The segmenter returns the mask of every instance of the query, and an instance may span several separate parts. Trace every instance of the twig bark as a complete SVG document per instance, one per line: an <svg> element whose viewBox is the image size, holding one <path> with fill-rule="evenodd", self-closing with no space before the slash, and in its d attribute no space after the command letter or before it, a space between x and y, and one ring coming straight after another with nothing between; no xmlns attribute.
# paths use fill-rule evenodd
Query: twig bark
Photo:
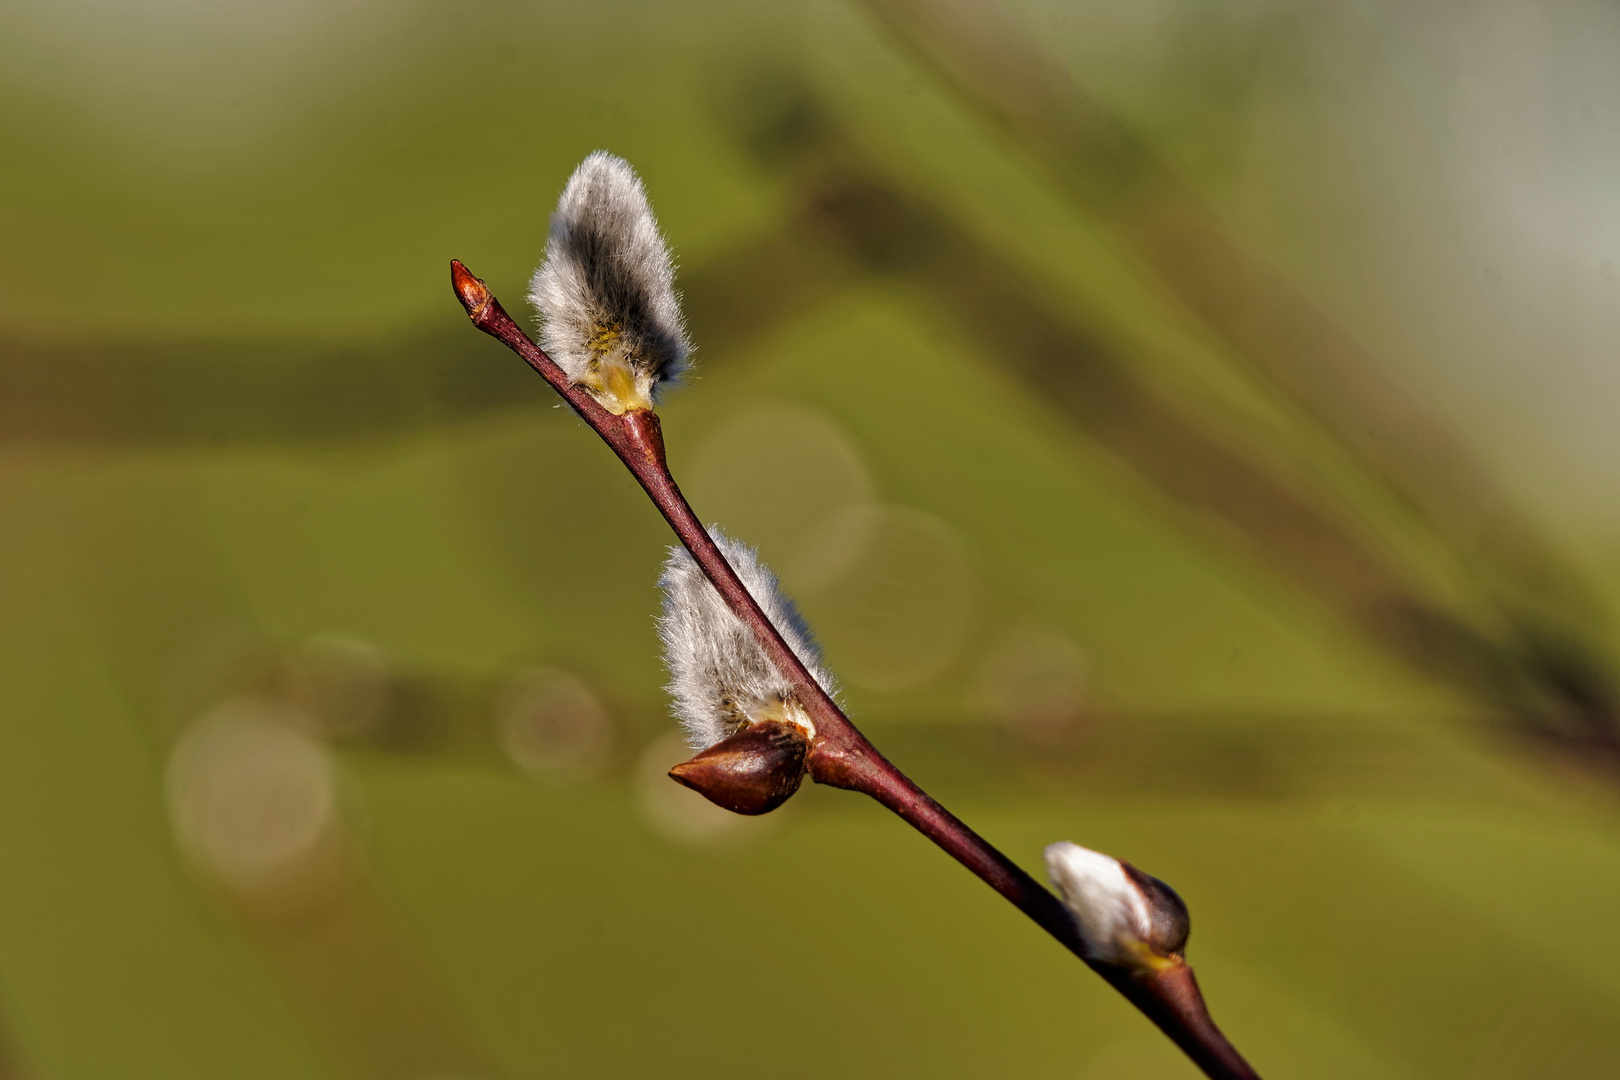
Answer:
<svg viewBox="0 0 1620 1080"><path fill-rule="evenodd" d="M630 470L730 609L749 627L774 665L791 683L816 727L808 758L810 775L818 782L867 794L888 808L959 861L1090 966L1159 1027L1213 1080L1258 1080L1258 1076L1215 1025L1209 1015L1191 968L1184 963L1141 974L1088 958L1074 918L1058 898L923 791L876 750L808 672L743 585L681 493L667 467L660 421L651 411L610 412L570 379L506 313L489 289L458 261L451 261L452 284L474 325L511 348L548 382L603 439Z"/></svg>

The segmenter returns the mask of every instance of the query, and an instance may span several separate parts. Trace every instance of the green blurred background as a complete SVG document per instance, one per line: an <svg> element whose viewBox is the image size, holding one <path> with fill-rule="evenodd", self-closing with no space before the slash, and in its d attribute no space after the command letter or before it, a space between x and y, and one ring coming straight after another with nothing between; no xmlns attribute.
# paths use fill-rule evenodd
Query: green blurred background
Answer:
<svg viewBox="0 0 1620 1080"><path fill-rule="evenodd" d="M674 468L700 514L761 548L817 628L857 723L924 786L1027 867L1058 838L1108 851L1174 883L1194 912L1191 954L1217 1017L1266 1076L1496 1079L1620 1076L1620 725L1610 613L1620 592L1620 13L1610 4L947 0L546 4L473 0L10 0L0 12L0 1074L8 1078L289 1078L467 1080L552 1076L1181 1078L1195 1074L1149 1025L1016 912L873 804L817 788L765 820L727 818L662 776L683 755L660 688L653 581L670 537L622 469L517 359L469 327L446 282L458 256L519 312L556 193L586 152L611 148L640 169L678 259L700 367L662 411Z"/></svg>

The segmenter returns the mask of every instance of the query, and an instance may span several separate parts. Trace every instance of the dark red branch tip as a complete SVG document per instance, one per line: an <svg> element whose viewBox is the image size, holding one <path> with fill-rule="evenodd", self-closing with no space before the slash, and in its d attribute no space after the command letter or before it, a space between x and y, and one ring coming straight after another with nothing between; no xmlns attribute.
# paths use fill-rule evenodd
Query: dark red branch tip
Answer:
<svg viewBox="0 0 1620 1080"><path fill-rule="evenodd" d="M483 281L474 276L459 260L451 259L452 286L472 321L477 322L493 298Z"/></svg>

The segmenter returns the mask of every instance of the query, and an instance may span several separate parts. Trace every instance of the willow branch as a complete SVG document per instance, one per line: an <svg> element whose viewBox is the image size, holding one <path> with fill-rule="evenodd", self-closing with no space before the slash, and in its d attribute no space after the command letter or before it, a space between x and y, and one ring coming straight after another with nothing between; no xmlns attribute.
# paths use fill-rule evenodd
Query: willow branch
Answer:
<svg viewBox="0 0 1620 1080"><path fill-rule="evenodd" d="M1131 971L1087 957L1076 922L1062 901L923 791L871 745L803 665L739 579L678 488L667 467L660 421L654 412L636 409L620 414L609 411L571 380L507 314L495 297L460 261L451 261L452 284L474 325L512 349L555 389L627 466L732 612L748 626L773 664L790 682L816 726L808 758L810 775L818 782L867 794L899 816L980 878L1091 967L1172 1039L1213 1080L1258 1080L1258 1076L1215 1025L1209 1015L1191 968L1184 964L1147 972Z"/></svg>

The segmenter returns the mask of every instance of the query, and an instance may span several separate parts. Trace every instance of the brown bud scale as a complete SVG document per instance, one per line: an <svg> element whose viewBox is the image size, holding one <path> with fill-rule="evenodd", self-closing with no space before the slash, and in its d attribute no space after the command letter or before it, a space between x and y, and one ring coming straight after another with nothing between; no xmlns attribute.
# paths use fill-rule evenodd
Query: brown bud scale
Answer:
<svg viewBox="0 0 1620 1080"><path fill-rule="evenodd" d="M797 791L805 772L809 740L806 730L794 723L769 720L749 725L671 769L669 776L725 809L744 815L760 815L777 808Z"/></svg>
<svg viewBox="0 0 1620 1080"><path fill-rule="evenodd" d="M1166 957L1179 957L1183 954L1190 929L1189 912L1181 897L1165 882L1136 868L1130 863L1121 861L1121 869L1142 893L1147 903L1150 921L1150 931L1146 943L1156 954Z"/></svg>

